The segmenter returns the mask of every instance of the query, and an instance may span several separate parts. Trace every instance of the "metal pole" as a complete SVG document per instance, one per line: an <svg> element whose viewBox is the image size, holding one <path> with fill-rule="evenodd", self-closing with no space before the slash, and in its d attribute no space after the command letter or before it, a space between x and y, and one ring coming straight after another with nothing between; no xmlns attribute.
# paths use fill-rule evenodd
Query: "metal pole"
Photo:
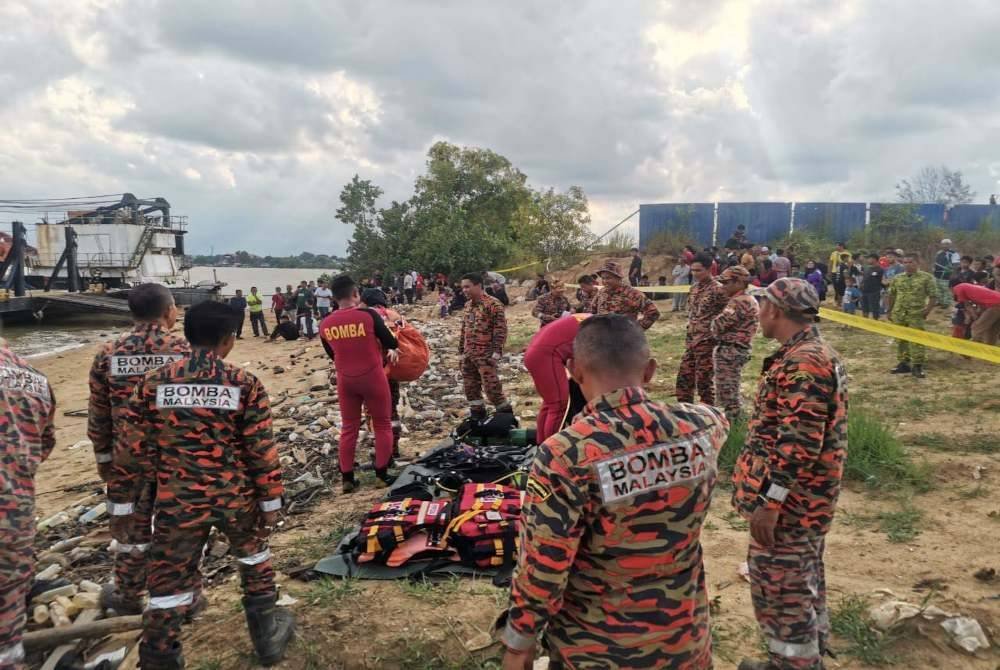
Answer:
<svg viewBox="0 0 1000 670"><path fill-rule="evenodd" d="M19 221L12 222L12 244L11 253L16 255L13 260L12 277L14 293L15 297L24 297L26 294L25 267L26 249L26 229L23 223Z"/></svg>
<svg viewBox="0 0 1000 670"><path fill-rule="evenodd" d="M75 231L72 227L67 226L65 229L66 241L67 263L67 290L70 292L81 292L77 262L77 235Z"/></svg>

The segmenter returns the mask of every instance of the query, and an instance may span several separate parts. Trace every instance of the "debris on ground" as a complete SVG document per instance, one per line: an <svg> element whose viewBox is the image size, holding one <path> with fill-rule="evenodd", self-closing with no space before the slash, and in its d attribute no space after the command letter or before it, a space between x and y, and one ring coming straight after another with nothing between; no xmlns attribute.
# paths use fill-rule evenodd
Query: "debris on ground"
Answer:
<svg viewBox="0 0 1000 670"><path fill-rule="evenodd" d="M976 619L956 613L946 611L934 605L922 606L900 600L891 599L871 607L869 614L875 627L882 632L899 631L905 628L916 632L923 636L932 638L936 636L938 628L946 633L948 643L970 654L990 648L990 644L980 624ZM940 627L926 627L922 622L938 623Z"/></svg>

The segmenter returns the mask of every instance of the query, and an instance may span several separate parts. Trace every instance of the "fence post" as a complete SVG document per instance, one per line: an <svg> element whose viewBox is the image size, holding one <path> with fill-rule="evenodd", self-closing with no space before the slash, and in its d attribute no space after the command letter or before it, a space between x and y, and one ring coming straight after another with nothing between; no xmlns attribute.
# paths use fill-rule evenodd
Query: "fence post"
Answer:
<svg viewBox="0 0 1000 670"><path fill-rule="evenodd" d="M871 203L866 201L865 206L865 217L864 226L866 229L869 227L871 219Z"/></svg>
<svg viewBox="0 0 1000 670"><path fill-rule="evenodd" d="M794 234L795 224L795 210L796 204L794 201L790 203L790 214L789 231L789 235Z"/></svg>
<svg viewBox="0 0 1000 670"><path fill-rule="evenodd" d="M713 224L711 246L718 246L718 226L719 204L718 202L713 202Z"/></svg>

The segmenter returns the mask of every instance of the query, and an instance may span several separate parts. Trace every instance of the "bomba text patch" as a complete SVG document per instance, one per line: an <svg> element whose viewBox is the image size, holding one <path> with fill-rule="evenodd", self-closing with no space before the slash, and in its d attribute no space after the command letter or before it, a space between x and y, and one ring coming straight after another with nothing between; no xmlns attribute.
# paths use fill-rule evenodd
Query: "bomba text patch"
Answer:
<svg viewBox="0 0 1000 670"><path fill-rule="evenodd" d="M157 387L157 409L192 408L200 408L236 411L239 407L241 389L234 386L207 384L163 384Z"/></svg>
<svg viewBox="0 0 1000 670"><path fill-rule="evenodd" d="M180 354L155 354L148 354L114 355L109 356L110 368L110 376L116 377L127 376L138 376L183 358Z"/></svg>
<svg viewBox="0 0 1000 670"><path fill-rule="evenodd" d="M709 440L693 437L657 444L647 448L626 453L618 453L595 463L601 487L602 497L605 504L628 497L700 479L716 467L715 462L716 456Z"/></svg>

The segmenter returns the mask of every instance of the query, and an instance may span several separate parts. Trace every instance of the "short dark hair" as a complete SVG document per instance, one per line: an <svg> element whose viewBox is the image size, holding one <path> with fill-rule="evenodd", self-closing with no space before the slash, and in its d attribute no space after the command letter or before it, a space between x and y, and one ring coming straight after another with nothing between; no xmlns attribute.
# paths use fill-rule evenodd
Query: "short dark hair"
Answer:
<svg viewBox="0 0 1000 670"><path fill-rule="evenodd" d="M920 254L915 251L912 251L904 253L903 258L906 259L908 258L919 261L920 259Z"/></svg>
<svg viewBox="0 0 1000 670"><path fill-rule="evenodd" d="M165 316L173 302L173 297L169 289L161 284L151 283L144 283L130 290L128 296L128 306L133 317L138 320L147 321L158 319Z"/></svg>
<svg viewBox="0 0 1000 670"><path fill-rule="evenodd" d="M960 257L962 261L967 261L971 263L974 260L972 256L966 255L964 255Z"/></svg>
<svg viewBox="0 0 1000 670"><path fill-rule="evenodd" d="M762 263L763 267L768 270L772 268L773 264L773 262L769 259L764 259Z"/></svg>
<svg viewBox="0 0 1000 670"><path fill-rule="evenodd" d="M709 255L702 253L695 255L694 259L691 262L691 264L697 263L701 264L705 269L710 268L713 261Z"/></svg>
<svg viewBox="0 0 1000 670"><path fill-rule="evenodd" d="M650 356L650 349L644 332L635 318L620 314L606 314L590 317L582 322L578 333L574 341L574 356L584 367L601 371L621 370L628 371L634 370L645 365Z"/></svg>
<svg viewBox="0 0 1000 670"><path fill-rule="evenodd" d="M577 284L586 285L590 285L594 283L593 277L590 275L583 275L579 277Z"/></svg>
<svg viewBox="0 0 1000 670"><path fill-rule="evenodd" d="M466 273L460 278L463 280L467 280L476 285L482 285L482 275L478 273ZM540 274L539 276L544 276Z"/></svg>
<svg viewBox="0 0 1000 670"><path fill-rule="evenodd" d="M347 273L336 276L331 283L331 291L334 299L338 301L349 299L353 294L356 287L356 283Z"/></svg>
<svg viewBox="0 0 1000 670"><path fill-rule="evenodd" d="M192 346L213 347L218 346L226 337L234 335L241 314L233 308L226 304L209 300L197 304L187 310L184 320L184 330L185 336Z"/></svg>

